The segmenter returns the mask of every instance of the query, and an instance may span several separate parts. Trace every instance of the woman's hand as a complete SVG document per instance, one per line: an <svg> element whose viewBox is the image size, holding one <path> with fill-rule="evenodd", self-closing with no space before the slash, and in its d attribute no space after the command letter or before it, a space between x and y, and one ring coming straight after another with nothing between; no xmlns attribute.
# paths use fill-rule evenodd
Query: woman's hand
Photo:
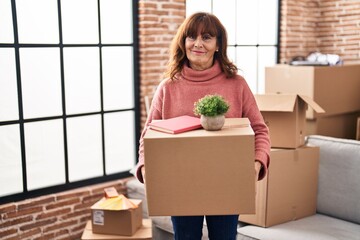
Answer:
<svg viewBox="0 0 360 240"><path fill-rule="evenodd" d="M143 181L145 184L145 166L142 166L141 168L142 178L143 176Z"/></svg>
<svg viewBox="0 0 360 240"><path fill-rule="evenodd" d="M262 166L261 162L257 160L255 162L255 176L256 182L259 178L259 174L261 170Z"/></svg>

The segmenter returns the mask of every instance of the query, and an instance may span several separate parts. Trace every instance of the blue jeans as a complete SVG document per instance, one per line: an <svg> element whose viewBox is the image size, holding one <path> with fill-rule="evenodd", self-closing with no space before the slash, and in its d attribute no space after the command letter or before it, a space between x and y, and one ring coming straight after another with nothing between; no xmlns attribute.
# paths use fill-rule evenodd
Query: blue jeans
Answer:
<svg viewBox="0 0 360 240"><path fill-rule="evenodd" d="M220 216L205 216L208 230L209 238L211 240L235 240L237 233L237 227L238 219L239 215L224 215ZM174 240L200 240L202 236L203 220L204 216L172 216L171 219L173 224L174 234Z"/></svg>

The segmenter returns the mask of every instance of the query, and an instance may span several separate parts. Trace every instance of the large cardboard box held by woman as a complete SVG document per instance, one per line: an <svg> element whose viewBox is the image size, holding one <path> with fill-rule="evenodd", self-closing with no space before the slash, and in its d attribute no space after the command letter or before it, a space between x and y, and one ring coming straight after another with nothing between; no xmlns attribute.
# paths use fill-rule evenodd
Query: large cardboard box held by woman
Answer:
<svg viewBox="0 0 360 240"><path fill-rule="evenodd" d="M144 150L146 174L145 183L149 216L219 215L249 213L255 213L255 205L254 133L249 123L237 125L233 121L230 126L226 125L222 130L217 131L195 130L178 134L170 134L148 129L144 138Z"/></svg>

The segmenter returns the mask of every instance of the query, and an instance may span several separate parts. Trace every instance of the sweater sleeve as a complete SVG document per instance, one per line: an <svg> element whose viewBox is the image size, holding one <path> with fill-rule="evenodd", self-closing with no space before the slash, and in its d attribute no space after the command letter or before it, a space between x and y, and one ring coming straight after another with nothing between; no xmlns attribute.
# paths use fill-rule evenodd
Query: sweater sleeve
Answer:
<svg viewBox="0 0 360 240"><path fill-rule="evenodd" d="M255 160L260 161L262 165L262 168L259 174L259 180L263 179L266 176L270 162L270 149L271 147L269 134L269 130L257 105L255 98L247 84L245 85L243 96L243 117L249 118L250 122L255 134Z"/></svg>
<svg viewBox="0 0 360 240"><path fill-rule="evenodd" d="M155 119L162 119L162 95L161 86L160 84L156 91L152 100L151 106L143 129L139 140L139 149L138 156L139 154L138 162L136 166L135 176L141 183L145 183L141 172L141 169L144 165L145 160L144 157L144 143L143 138L148 128L150 122Z"/></svg>

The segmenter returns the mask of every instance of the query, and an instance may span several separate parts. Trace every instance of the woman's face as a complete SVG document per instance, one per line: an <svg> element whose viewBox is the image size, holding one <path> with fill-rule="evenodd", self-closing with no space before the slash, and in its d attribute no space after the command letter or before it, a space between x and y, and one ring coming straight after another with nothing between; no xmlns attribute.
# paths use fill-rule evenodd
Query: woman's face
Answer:
<svg viewBox="0 0 360 240"><path fill-rule="evenodd" d="M213 64L214 55L218 48L217 43L217 39L209 34L204 32L203 34L199 34L195 37L190 36L186 37L185 41L186 55L189 61L190 67L195 70L204 70L210 68Z"/></svg>

